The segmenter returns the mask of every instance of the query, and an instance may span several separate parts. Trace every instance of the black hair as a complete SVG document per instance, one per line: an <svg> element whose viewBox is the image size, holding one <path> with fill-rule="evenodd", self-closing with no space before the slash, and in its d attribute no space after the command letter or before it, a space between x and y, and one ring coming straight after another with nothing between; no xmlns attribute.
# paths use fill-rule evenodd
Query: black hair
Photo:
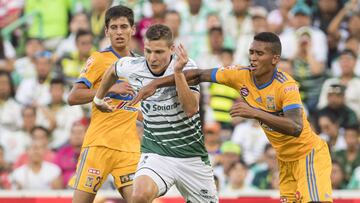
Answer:
<svg viewBox="0 0 360 203"><path fill-rule="evenodd" d="M49 129L46 128L42 126L36 126L32 128L30 132L32 136L33 134L36 130L40 130L46 133L47 137L49 138L50 137L50 133Z"/></svg>
<svg viewBox="0 0 360 203"><path fill-rule="evenodd" d="M85 30L80 29L76 34L75 39L75 41L78 41L79 38L86 35L90 35L93 36L93 33L91 31Z"/></svg>
<svg viewBox="0 0 360 203"><path fill-rule="evenodd" d="M222 48L221 53L227 53L231 55L235 54L234 53L234 50L230 48Z"/></svg>
<svg viewBox="0 0 360 203"><path fill-rule="evenodd" d="M126 17L129 22L129 23L132 27L134 24L134 12L129 8L128 7L119 5L120 6L115 6L110 8L106 11L105 18L105 27L107 28L111 19L116 19L122 17Z"/></svg>
<svg viewBox="0 0 360 203"><path fill-rule="evenodd" d="M50 84L50 85L59 84L65 85L65 81L64 78L60 77L58 77L51 79Z"/></svg>
<svg viewBox="0 0 360 203"><path fill-rule="evenodd" d="M11 76L9 72L2 70L0 70L0 76L4 75L5 76L8 78L10 86L10 97L14 97L15 95L15 87Z"/></svg>
<svg viewBox="0 0 360 203"><path fill-rule="evenodd" d="M350 49L346 49L344 50L340 53L340 57L342 55L348 55L352 56L356 61L357 57L357 56L355 52L354 52Z"/></svg>
<svg viewBox="0 0 360 203"><path fill-rule="evenodd" d="M277 35L271 32L262 32L254 36L254 40L257 41L259 41L269 43L271 44L271 49L274 54L281 55L282 48L280 39L279 38Z"/></svg>
<svg viewBox="0 0 360 203"><path fill-rule="evenodd" d="M220 27L213 27L209 29L209 35L210 35L214 32L219 32L222 36L223 34L223 29Z"/></svg>
<svg viewBox="0 0 360 203"><path fill-rule="evenodd" d="M145 37L147 39L150 41L155 40L166 40L170 46L171 45L173 44L173 35L169 27L165 25L159 24L155 24L151 26L150 26L146 32Z"/></svg>

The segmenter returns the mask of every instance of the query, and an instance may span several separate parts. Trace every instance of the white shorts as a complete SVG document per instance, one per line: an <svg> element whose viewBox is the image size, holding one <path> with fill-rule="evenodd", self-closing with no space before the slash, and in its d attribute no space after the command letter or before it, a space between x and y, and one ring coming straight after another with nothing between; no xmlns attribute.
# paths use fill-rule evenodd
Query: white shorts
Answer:
<svg viewBox="0 0 360 203"><path fill-rule="evenodd" d="M218 198L214 178L213 170L211 166L205 164L200 157L186 158L179 158L163 156L151 153L143 153L138 164L137 172L135 174L135 179L140 176L143 175L149 176L156 184L159 190L158 197L164 195L174 184L185 199L187 203L218 203Z"/></svg>

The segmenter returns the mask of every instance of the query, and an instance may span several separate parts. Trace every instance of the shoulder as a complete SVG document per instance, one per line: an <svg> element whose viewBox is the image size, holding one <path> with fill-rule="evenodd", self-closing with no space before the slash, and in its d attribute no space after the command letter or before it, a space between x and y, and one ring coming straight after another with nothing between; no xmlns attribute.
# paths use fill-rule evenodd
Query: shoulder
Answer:
<svg viewBox="0 0 360 203"><path fill-rule="evenodd" d="M278 69L274 75L274 79L278 82L283 85L286 85L290 83L296 83L296 81L287 73L283 71L279 70Z"/></svg>
<svg viewBox="0 0 360 203"><path fill-rule="evenodd" d="M138 57L126 56L128 57L123 57L118 60L115 62L115 66L120 67L125 66L129 66L129 65L133 66L135 65L144 64L145 62L145 58L143 57Z"/></svg>

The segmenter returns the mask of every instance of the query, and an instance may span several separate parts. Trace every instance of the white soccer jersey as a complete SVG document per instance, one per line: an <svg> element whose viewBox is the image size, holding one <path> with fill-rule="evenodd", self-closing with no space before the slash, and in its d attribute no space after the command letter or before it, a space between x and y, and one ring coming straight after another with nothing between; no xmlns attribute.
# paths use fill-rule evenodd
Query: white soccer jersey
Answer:
<svg viewBox="0 0 360 203"><path fill-rule="evenodd" d="M155 94L143 101L142 100L141 109L144 116L144 134L141 148L143 153L155 153L160 155L183 158L201 156L204 162L208 162L208 156L204 144L204 139L201 130L200 116L198 112L190 118L187 117L177 96L176 86L171 86L157 89ZM150 70L144 57L126 57L122 58L115 63L116 72L117 76L126 78L133 88L137 91L142 87L150 83L152 80L170 75L174 73L175 56L172 56L171 62L165 72L160 76L154 75ZM197 68L196 64L190 59L183 70ZM199 92L199 86L190 86L191 90Z"/></svg>

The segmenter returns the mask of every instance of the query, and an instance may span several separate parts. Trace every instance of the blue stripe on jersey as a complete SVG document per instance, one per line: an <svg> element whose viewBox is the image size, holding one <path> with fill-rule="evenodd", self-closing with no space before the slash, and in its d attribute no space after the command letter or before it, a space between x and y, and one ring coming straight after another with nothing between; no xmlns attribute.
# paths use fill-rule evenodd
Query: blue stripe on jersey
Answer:
<svg viewBox="0 0 360 203"><path fill-rule="evenodd" d="M92 87L92 83L86 78L82 77L83 78L79 78L76 82L77 83L83 83L90 89Z"/></svg>
<svg viewBox="0 0 360 203"><path fill-rule="evenodd" d="M126 101L134 99L133 98L133 96L129 94L123 95L112 93L110 93L105 96L108 97L109 97L113 99L122 100L126 100Z"/></svg>
<svg viewBox="0 0 360 203"><path fill-rule="evenodd" d="M216 82L217 84L216 75L219 68L214 68L211 73L211 78L212 82Z"/></svg>
<svg viewBox="0 0 360 203"><path fill-rule="evenodd" d="M277 69L275 69L274 73L271 79L271 80L266 83L259 86L257 85L254 77L253 76L253 81L255 85L257 88L258 89L263 89L270 85L273 81L275 78L277 71Z"/></svg>
<svg viewBox="0 0 360 203"><path fill-rule="evenodd" d="M300 104L293 104L283 107L283 112L293 109L297 108L301 108L303 106Z"/></svg>
<svg viewBox="0 0 360 203"><path fill-rule="evenodd" d="M281 83L284 83L285 81L278 78L274 78Z"/></svg>
<svg viewBox="0 0 360 203"><path fill-rule="evenodd" d="M284 73L282 72L277 72L279 76L280 74L285 80L289 80L288 79Z"/></svg>

